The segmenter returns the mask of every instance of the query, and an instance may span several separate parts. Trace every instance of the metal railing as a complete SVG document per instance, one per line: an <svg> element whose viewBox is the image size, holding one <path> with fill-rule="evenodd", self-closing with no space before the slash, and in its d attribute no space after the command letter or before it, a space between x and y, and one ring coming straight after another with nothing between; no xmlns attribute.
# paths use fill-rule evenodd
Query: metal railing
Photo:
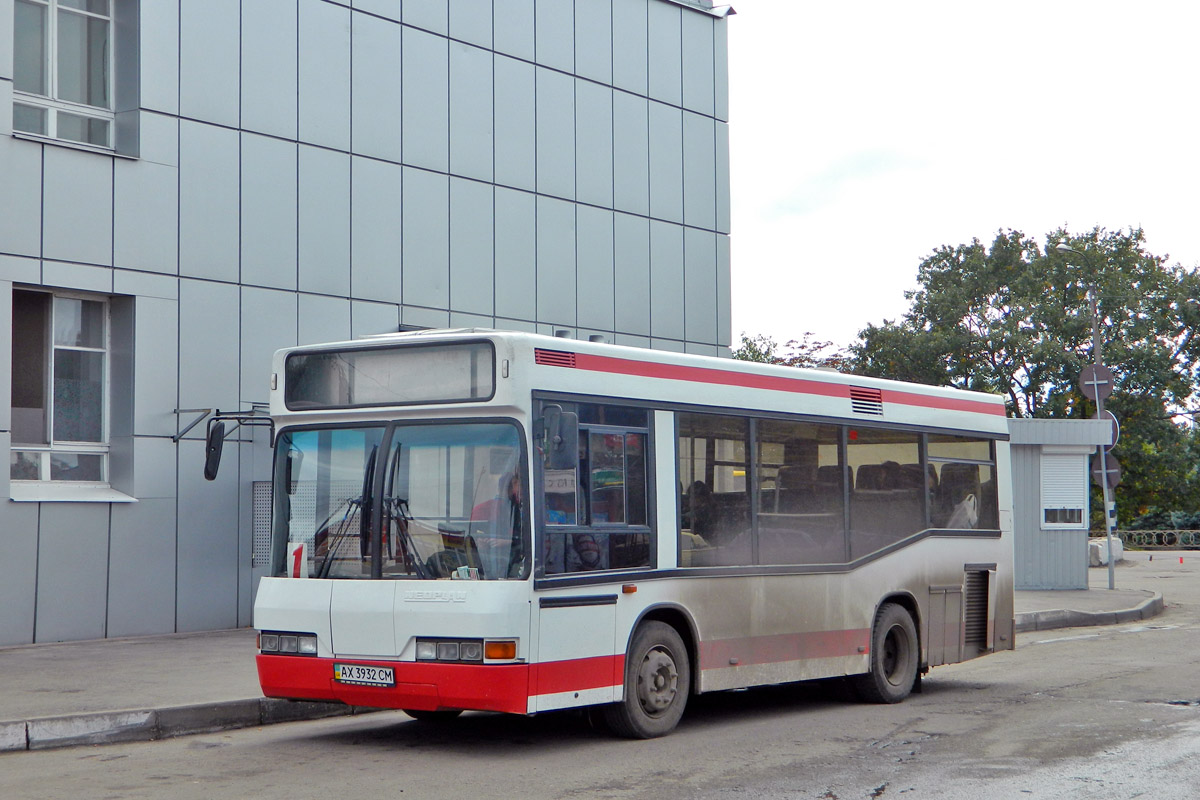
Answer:
<svg viewBox="0 0 1200 800"><path fill-rule="evenodd" d="M1123 544L1129 547L1145 549L1200 549L1200 530L1175 530L1114 530L1114 535L1119 536Z"/></svg>

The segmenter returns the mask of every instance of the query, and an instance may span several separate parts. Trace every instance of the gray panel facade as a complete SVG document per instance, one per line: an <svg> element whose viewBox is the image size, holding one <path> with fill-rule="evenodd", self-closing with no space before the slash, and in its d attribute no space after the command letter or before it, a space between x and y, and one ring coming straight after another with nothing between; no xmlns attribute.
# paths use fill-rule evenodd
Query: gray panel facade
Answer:
<svg viewBox="0 0 1200 800"><path fill-rule="evenodd" d="M1089 518L1086 490L1083 494L1083 528L1065 529L1043 524L1042 459L1047 452L1077 460L1078 477L1083 486L1087 486L1088 460L1096 446L1110 444L1112 429L1107 421L1083 420L1009 419L1014 525L1014 584L1018 590L1068 590L1088 588L1088 532L1086 525Z"/></svg>
<svg viewBox="0 0 1200 800"><path fill-rule="evenodd" d="M201 479L203 423L173 439L206 409L245 410L267 399L270 355L278 347L395 331L398 326L464 325L603 336L610 342L669 350L728 354L730 259L725 18L667 0L352 0L182 0L177 3L113 0L114 9L136 30L137 49L115 47L121 154L13 131L12 13L0 17L0 351L7 362L0 385L0 449L12 450L13 289L107 299L110 335L104 392L109 496L68 502L13 490L8 472L0 478L1 645L225 628L249 624L256 573L251 563L251 480L270 477L270 452L262 435L242 429L230 436L219 480Z"/></svg>

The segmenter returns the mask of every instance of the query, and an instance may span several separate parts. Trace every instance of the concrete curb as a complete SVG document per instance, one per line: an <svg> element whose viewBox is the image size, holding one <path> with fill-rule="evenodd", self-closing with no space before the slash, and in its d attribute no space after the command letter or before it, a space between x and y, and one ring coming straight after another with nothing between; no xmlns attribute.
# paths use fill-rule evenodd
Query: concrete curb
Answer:
<svg viewBox="0 0 1200 800"><path fill-rule="evenodd" d="M1017 633L1065 628L1123 624L1150 618L1162 613L1163 609L1163 596L1159 593L1155 593L1136 607L1118 611L1092 612L1058 609L1016 614L1015 627Z"/></svg>
<svg viewBox="0 0 1200 800"><path fill-rule="evenodd" d="M152 740L294 721L369 713L379 710L332 703L293 701L270 698L251 699L166 708L91 713L0 722L0 752L43 749Z"/></svg>

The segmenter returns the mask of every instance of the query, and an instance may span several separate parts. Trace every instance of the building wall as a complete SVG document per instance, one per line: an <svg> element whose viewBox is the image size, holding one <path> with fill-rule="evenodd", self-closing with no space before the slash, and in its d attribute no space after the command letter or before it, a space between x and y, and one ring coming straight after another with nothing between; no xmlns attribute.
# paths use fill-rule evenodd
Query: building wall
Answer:
<svg viewBox="0 0 1200 800"><path fill-rule="evenodd" d="M723 355L729 345L729 203L725 19L672 0L202 0L116 0L121 31L117 46L117 156L11 134L13 1L0 2L0 360L12 354L11 293L14 286L68 289L111 298L112 346L109 361L110 483L134 502L15 502L6 470L0 483L0 645L248 626L256 571L251 566L251 481L270 477L265 436L243 429L227 441L225 464L215 484L201 480L203 424L176 442L175 436L204 409L246 409L266 399L270 353L281 347L419 326L479 326L603 336L615 343ZM0 371L0 452L11 448L10 364ZM136 58L120 42L138 41Z"/></svg>
<svg viewBox="0 0 1200 800"><path fill-rule="evenodd" d="M1022 590L1088 589L1088 530L1047 530L1042 527L1041 486L1041 445L1013 445L1011 446L1014 514L1014 563L1015 589ZM1086 480L1087 455L1079 455L1081 479ZM1088 518L1086 506L1083 519Z"/></svg>

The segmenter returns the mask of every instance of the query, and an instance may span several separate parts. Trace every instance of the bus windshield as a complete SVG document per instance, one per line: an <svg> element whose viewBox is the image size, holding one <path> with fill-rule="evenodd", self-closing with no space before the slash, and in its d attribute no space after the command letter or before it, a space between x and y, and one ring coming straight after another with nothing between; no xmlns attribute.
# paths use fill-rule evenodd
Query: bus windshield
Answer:
<svg viewBox="0 0 1200 800"><path fill-rule="evenodd" d="M513 423L461 423L443 424L403 424L287 429L277 437L272 574L335 579L407 578L488 580L522 578L527 574L528 532L519 431Z"/></svg>

